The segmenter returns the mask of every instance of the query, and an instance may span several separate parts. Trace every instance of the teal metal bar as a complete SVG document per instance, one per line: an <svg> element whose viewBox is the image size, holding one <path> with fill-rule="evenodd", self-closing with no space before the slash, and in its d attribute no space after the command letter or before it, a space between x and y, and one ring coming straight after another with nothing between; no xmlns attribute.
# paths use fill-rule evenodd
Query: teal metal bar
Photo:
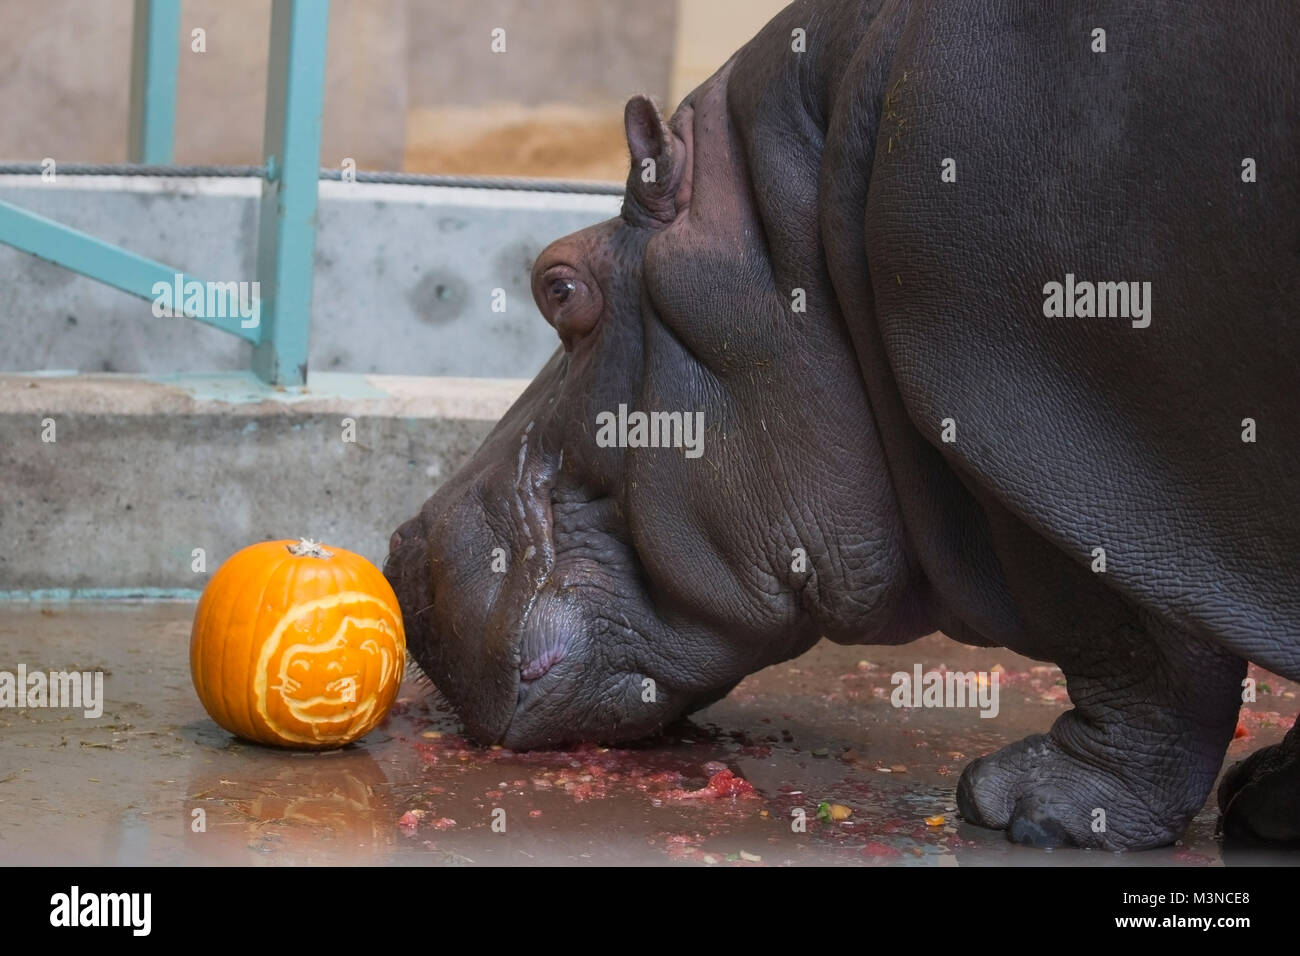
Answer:
<svg viewBox="0 0 1300 956"><path fill-rule="evenodd" d="M266 168L259 219L257 262L262 298L263 338L253 351L252 370L266 382L298 387L306 383L310 325L321 132L329 8L328 0L273 0L263 153Z"/></svg>
<svg viewBox="0 0 1300 956"><path fill-rule="evenodd" d="M20 250L146 300L158 301L162 286L167 286L168 301L176 311L257 344L261 339L260 306L253 293L247 296L249 319L242 318L231 304L228 292L231 285L238 296L237 283L223 284L211 295L215 309L208 306L210 283L201 283L203 306L201 310L185 309L186 285L197 281L173 268L109 244L89 235L0 200L0 241ZM206 314L210 311L226 313L222 315ZM244 322L256 323L245 329Z"/></svg>
<svg viewBox="0 0 1300 956"><path fill-rule="evenodd" d="M177 76L179 59L181 15L181 0L135 0L134 8L129 126L129 160L134 163L169 164L173 158Z"/></svg>

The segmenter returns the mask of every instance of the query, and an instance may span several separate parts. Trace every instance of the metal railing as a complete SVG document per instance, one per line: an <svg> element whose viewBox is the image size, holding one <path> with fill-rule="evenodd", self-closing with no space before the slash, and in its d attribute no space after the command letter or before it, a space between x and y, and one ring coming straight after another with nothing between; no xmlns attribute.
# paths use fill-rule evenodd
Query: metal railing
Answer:
<svg viewBox="0 0 1300 956"><path fill-rule="evenodd" d="M252 371L268 383L296 387L306 384L328 21L330 0L273 0L262 166L248 168L262 180L256 257L258 298L252 324L222 308L220 315L176 301L173 310L253 343ZM135 0L129 141L132 163L167 164L172 160L176 106L176 81L181 35L181 0ZM181 271L0 200L0 242L146 300L155 300L157 286L185 288L193 279Z"/></svg>

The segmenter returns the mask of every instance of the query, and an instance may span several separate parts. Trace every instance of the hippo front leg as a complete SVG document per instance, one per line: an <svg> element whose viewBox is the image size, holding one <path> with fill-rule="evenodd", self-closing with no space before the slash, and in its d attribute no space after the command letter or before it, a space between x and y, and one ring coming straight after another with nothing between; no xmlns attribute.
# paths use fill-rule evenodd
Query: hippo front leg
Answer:
<svg viewBox="0 0 1300 956"><path fill-rule="evenodd" d="M1206 801L1233 733L1245 664L1208 651L1201 654L1114 662L1131 668L1123 685L1114 670L1087 674L1066 672L1074 709L1060 716L1048 734L1031 736L970 764L961 776L956 800L964 819L977 825L1006 830L1013 842L1045 847L1069 845L1117 850L1145 849L1167 844L1178 838Z"/></svg>
<svg viewBox="0 0 1300 956"><path fill-rule="evenodd" d="M968 765L959 782L957 801L963 818L977 825L1006 830L1011 841L1038 846L1075 846L1122 850L1151 848L1175 841L1205 804L1235 730L1246 663L1214 644L1179 631L1152 614L1137 609L1105 584L1106 576L1077 563L1036 536L1019 529L1003 539L1022 555L1009 583L1026 596L1025 609L1034 632L1035 656L1057 661L1064 672L1074 709L1062 715L1047 734L1031 736Z"/></svg>

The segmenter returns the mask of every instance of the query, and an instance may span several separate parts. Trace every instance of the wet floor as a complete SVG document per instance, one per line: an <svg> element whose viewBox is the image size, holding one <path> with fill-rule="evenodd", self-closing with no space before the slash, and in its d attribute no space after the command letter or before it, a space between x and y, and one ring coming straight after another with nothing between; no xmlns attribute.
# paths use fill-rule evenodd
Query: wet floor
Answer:
<svg viewBox="0 0 1300 956"><path fill-rule="evenodd" d="M456 720L424 682L408 680L392 715L364 740L340 751L306 755L239 742L209 720L191 688L187 661L191 603L0 605L0 669L104 671L105 706L97 720L69 710L0 708L0 864L512 864L551 863L751 865L876 864L932 866L1026 864L1211 866L1223 863L1212 800L1178 846L1140 854L1026 850L957 819L953 792L965 762L1030 733L1044 731L1068 705L1060 672L1002 650L968 648L936 635L902 648L820 646L801 659L751 676L729 696L663 737L630 747L523 753L475 748L460 737ZM990 720L971 708L893 708L891 674L921 668L998 671L999 713ZM1297 709L1297 686L1252 668L1259 687L1258 702L1246 705L1227 763L1283 737ZM1296 857L1229 854L1228 862L1296 863Z"/></svg>

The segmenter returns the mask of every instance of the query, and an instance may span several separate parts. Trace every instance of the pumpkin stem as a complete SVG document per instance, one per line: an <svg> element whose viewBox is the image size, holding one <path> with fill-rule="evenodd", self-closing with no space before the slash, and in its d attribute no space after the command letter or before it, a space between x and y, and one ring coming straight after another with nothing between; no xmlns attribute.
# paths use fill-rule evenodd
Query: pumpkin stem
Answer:
<svg viewBox="0 0 1300 956"><path fill-rule="evenodd" d="M311 539L301 538L297 544L287 546L287 550L292 554L299 557L304 556L325 559L333 557L333 553L324 548L321 544Z"/></svg>

